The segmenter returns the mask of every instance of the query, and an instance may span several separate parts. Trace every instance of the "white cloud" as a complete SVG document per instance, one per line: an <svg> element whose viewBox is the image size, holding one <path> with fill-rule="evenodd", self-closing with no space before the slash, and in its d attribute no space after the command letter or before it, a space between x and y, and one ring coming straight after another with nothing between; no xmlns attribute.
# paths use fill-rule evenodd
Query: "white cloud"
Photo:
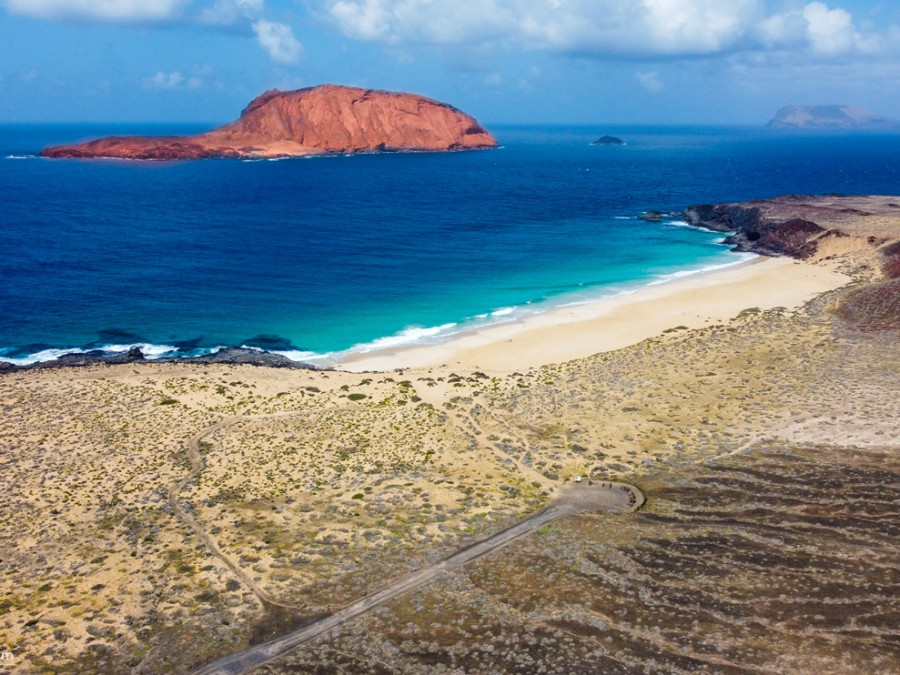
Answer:
<svg viewBox="0 0 900 675"><path fill-rule="evenodd" d="M113 23L154 23L178 21L187 25L204 25L214 29L255 35L257 41L275 62L286 64L298 63L303 53L303 46L295 37L291 25L266 20L266 0L0 0L0 6L13 13L49 20L82 20ZM144 81L148 86L171 89L202 86L202 82L189 77L182 81L177 80L181 74L177 72L161 73Z"/></svg>
<svg viewBox="0 0 900 675"><path fill-rule="evenodd" d="M258 41L274 61L284 64L293 64L298 62L303 54L303 46L294 36L292 29L289 25L262 20L258 20L251 25Z"/></svg>
<svg viewBox="0 0 900 675"><path fill-rule="evenodd" d="M805 6L802 13L803 18L807 21L807 33L810 45L814 52L826 55L831 55L849 52L857 43L857 34L854 28L852 17L845 9L829 9L823 2L812 2Z"/></svg>
<svg viewBox="0 0 900 675"><path fill-rule="evenodd" d="M265 0L217 0L214 4L203 9L198 16L200 23L223 28L234 27L243 30L252 31L258 42L274 61L284 64L296 64L303 55L303 46L295 37L291 25L269 21L263 18L266 10Z"/></svg>
<svg viewBox="0 0 900 675"><path fill-rule="evenodd" d="M842 8L831 9L823 2L816 0L796 10L774 15L760 22L758 28L762 43L769 47L780 48L794 48L805 45L813 55L828 57L853 53L876 53L882 48L882 40L879 35L872 33L865 35L856 26L850 13Z"/></svg>
<svg viewBox="0 0 900 675"><path fill-rule="evenodd" d="M621 57L641 59L668 56L710 55L739 51L794 48L808 49L812 54L826 56L850 51L873 52L880 46L877 36L860 34L849 11L839 8L833 9L817 0L800 9L779 14L769 11L765 0L453 0L306 0L322 7L326 16L348 37L361 40L378 41L391 45L469 45L499 42L523 48L592 57Z"/></svg>
<svg viewBox="0 0 900 675"><path fill-rule="evenodd" d="M198 18L201 23L213 26L231 26L242 21L254 19L262 15L265 9L265 0L217 0L214 4L203 8L200 12Z"/></svg>
<svg viewBox="0 0 900 675"><path fill-rule="evenodd" d="M153 76L145 79L144 83L147 88L165 90L194 90L202 88L204 85L203 77L210 74L212 71L211 67L207 65L195 66L191 69L191 74L187 75L179 71L175 71L167 73L160 71Z"/></svg>
<svg viewBox="0 0 900 675"><path fill-rule="evenodd" d="M76 19L117 22L150 22L170 20L177 17L182 7L192 0L0 0L5 8L13 13L46 19Z"/></svg>
<svg viewBox="0 0 900 675"><path fill-rule="evenodd" d="M167 89L175 89L179 87L184 80L184 76L180 72L176 71L167 74L162 72L157 72L155 76L149 78L148 83L152 88Z"/></svg>
<svg viewBox="0 0 900 675"><path fill-rule="evenodd" d="M651 93L660 93L666 88L656 71L643 71L637 73L636 77L641 86Z"/></svg>
<svg viewBox="0 0 900 675"><path fill-rule="evenodd" d="M515 4L500 0L455 0L451 2L427 0L325 0L326 12L345 34L352 38L364 40L380 40L393 44L403 42L445 45L456 44L471 44L503 37L515 22L514 8L504 5Z"/></svg>
<svg viewBox="0 0 900 675"><path fill-rule="evenodd" d="M469 44L495 40L510 40L528 47L555 51L606 54L638 54L707 53L718 50L741 35L750 17L755 14L761 0L732 0L726 4L719 0L456 0L452 3L433 0L324 0L327 13L346 35L358 39L400 43Z"/></svg>
<svg viewBox="0 0 900 675"><path fill-rule="evenodd" d="M390 16L380 0L366 0L362 2L347 2L341 0L331 3L330 13L344 33L356 39L369 40L389 39L391 28Z"/></svg>
<svg viewBox="0 0 900 675"><path fill-rule="evenodd" d="M806 28L806 23L800 11L774 15L760 21L757 27L758 34L764 46L781 48L787 46L802 44L805 38Z"/></svg>

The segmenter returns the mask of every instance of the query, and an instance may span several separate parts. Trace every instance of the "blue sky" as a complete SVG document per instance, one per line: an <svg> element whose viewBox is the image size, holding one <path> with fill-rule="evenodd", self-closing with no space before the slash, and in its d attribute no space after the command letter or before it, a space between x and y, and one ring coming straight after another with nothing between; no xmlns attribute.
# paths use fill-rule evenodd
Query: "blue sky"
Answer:
<svg viewBox="0 0 900 675"><path fill-rule="evenodd" d="M217 124L232 120L253 97L269 88L292 89L328 82L419 93L454 104L486 123L763 124L783 105L839 103L867 108L900 119L900 4L893 0L281 0L0 0L0 122L195 122Z"/></svg>

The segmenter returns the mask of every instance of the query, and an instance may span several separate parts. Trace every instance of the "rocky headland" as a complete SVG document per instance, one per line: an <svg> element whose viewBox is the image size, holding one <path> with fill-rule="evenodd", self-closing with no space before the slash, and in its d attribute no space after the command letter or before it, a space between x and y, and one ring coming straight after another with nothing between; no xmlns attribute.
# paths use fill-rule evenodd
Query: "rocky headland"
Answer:
<svg viewBox="0 0 900 675"><path fill-rule="evenodd" d="M689 224L718 232L730 233L724 242L734 246L735 250L771 256L781 255L816 261L841 256L870 257L873 252L880 261L886 275L893 277L900 275L900 245L898 239L897 223L900 218L900 200L892 196L786 195L768 199L734 203L708 204L689 206L682 215Z"/></svg>
<svg viewBox="0 0 900 675"><path fill-rule="evenodd" d="M205 364L248 365L272 368L286 368L316 370L314 366L292 360L280 354L244 347L228 347L203 355L155 358L151 361L158 363L188 363ZM0 373L8 371L87 367L104 364L113 365L145 362L147 359L140 347L135 345L120 353L109 353L99 349L85 352L76 352L62 355L52 360L40 361L25 365L17 365L7 361L0 361Z"/></svg>
<svg viewBox="0 0 900 675"><path fill-rule="evenodd" d="M836 307L836 313L848 325L865 331L900 329L900 200L893 196L820 196L789 195L764 200L688 207L683 215L688 223L715 231L732 233L724 240L739 250L770 256L787 256L816 263L830 264L858 281L870 280L846 295Z"/></svg>
<svg viewBox="0 0 900 675"><path fill-rule="evenodd" d="M315 87L285 92L276 89L268 91L253 100L242 112L238 120L196 136L128 137L112 136L83 143L50 147L40 152L42 156L56 158L109 158L161 160L219 158L271 158L331 154L398 152L451 151L494 148L499 144L473 117L447 104L417 95L326 84Z"/></svg>

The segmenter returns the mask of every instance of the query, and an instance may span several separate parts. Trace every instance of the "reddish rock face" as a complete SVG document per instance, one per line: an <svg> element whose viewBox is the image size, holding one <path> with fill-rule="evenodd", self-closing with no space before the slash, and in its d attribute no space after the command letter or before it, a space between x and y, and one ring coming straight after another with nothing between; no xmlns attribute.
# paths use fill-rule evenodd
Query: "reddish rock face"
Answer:
<svg viewBox="0 0 900 675"><path fill-rule="evenodd" d="M417 95L330 85L321 86L289 92L271 90L254 99L235 121L200 135L189 137L109 137L81 144L46 148L40 154L47 157L98 157L140 159L263 158L312 155L404 151L451 151L497 147L497 141L470 116L449 105Z"/></svg>

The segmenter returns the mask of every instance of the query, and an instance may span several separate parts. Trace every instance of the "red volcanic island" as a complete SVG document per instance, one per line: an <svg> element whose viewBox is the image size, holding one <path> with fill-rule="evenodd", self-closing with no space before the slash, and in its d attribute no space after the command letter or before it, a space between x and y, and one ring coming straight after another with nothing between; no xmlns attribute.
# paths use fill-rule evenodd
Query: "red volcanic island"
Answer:
<svg viewBox="0 0 900 675"><path fill-rule="evenodd" d="M418 151L451 151L492 148L498 145L496 140L470 116L447 104L412 94L330 85L320 86L286 92L271 90L254 99L243 111L238 120L196 136L130 137L107 137L79 144L50 147L40 152L42 156L60 158L112 158L161 160L215 158L269 158L328 154Z"/></svg>

